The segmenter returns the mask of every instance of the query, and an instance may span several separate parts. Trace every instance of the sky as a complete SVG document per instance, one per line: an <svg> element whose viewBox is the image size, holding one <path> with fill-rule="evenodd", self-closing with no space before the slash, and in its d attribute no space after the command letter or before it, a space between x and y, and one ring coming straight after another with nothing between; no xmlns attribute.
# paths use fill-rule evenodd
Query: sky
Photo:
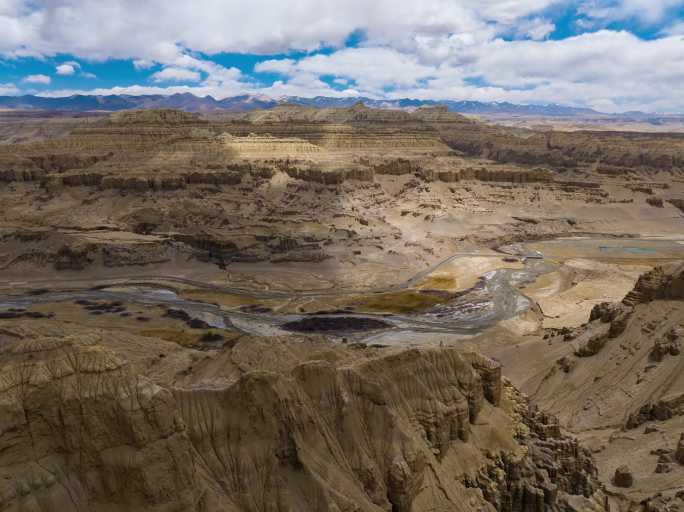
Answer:
<svg viewBox="0 0 684 512"><path fill-rule="evenodd" d="M684 0L325 0L0 0L0 95L36 94L46 96L66 96L74 94L167 94L185 92L222 98L243 94L270 96L318 96L506 101L524 104L556 103L610 112L639 111L684 113Z"/></svg>

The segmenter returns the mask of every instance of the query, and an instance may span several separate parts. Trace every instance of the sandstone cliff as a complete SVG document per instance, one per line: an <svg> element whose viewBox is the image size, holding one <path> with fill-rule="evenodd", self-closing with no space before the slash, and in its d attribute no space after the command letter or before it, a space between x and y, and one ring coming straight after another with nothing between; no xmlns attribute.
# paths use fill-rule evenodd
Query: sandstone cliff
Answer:
<svg viewBox="0 0 684 512"><path fill-rule="evenodd" d="M676 462L675 452L684 422L684 359L682 355L684 340L684 297L682 283L682 263L657 267L642 275L623 302L595 306L587 323L580 327L549 332L536 356L540 361L549 358L550 369L543 369L545 364L539 364L539 373L528 372L522 385L542 408L558 416L562 425L581 437L584 445L592 449L596 456L601 480L622 488L610 490L626 498L623 510L650 511L679 510L684 504L681 484L684 473L684 467ZM623 481L619 481L616 472L622 474L626 470Z"/></svg>
<svg viewBox="0 0 684 512"><path fill-rule="evenodd" d="M247 339L205 358L170 382L165 362L147 377L139 373L140 350L131 362L125 360L119 341L108 346L107 333L49 337L11 333L3 334L0 447L0 502L4 510L196 510L200 511L341 510L371 511L480 510L538 511L567 510L570 502L599 503L591 458L538 415L528 410L525 399L501 379L499 366L484 357L448 349L389 352L329 346L327 342ZM143 338L140 349L168 351Z"/></svg>

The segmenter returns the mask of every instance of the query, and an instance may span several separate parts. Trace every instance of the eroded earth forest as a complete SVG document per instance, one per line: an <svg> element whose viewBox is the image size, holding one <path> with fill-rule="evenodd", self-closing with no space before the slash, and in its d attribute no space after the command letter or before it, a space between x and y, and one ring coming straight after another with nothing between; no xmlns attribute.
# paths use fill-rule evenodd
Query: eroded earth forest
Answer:
<svg viewBox="0 0 684 512"><path fill-rule="evenodd" d="M557 511L667 512L684 510L684 134L560 130L500 126L430 106L408 111L354 107L319 109L283 104L246 113L193 114L174 110L141 110L77 116L1 115L0 124L0 510L13 512L150 511L298 512Z"/></svg>

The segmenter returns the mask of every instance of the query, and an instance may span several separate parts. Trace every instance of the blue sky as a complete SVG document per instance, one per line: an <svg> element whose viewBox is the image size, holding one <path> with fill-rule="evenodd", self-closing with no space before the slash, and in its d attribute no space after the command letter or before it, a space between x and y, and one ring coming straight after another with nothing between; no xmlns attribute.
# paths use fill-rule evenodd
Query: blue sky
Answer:
<svg viewBox="0 0 684 512"><path fill-rule="evenodd" d="M684 113L684 0L424 0L410 4L387 0L253 0L248 3L234 0L134 0L43 0L0 0L0 94L30 94L53 95L126 93L131 94L189 92L221 98L244 93L277 97L288 95L369 96L566 104L608 111L640 110Z"/></svg>

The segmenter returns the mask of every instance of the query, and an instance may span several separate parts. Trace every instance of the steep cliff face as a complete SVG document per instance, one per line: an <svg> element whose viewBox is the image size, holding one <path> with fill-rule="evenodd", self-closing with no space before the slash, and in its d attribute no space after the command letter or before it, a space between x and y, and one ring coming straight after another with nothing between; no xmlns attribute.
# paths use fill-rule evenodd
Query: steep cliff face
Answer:
<svg viewBox="0 0 684 512"><path fill-rule="evenodd" d="M511 171L495 170L484 168L474 168L470 167L457 171L445 171L437 173L437 177L440 181L449 182L456 182L464 180L476 180L486 182L502 182L523 183L546 182L553 181L553 176L548 170L539 168Z"/></svg>
<svg viewBox="0 0 684 512"><path fill-rule="evenodd" d="M373 181L374 175L372 170L359 168L355 169L347 169L327 171L314 168L302 168L290 166L284 166L283 169L286 174L291 177L300 180L328 185L338 185L348 180L369 181Z"/></svg>
<svg viewBox="0 0 684 512"><path fill-rule="evenodd" d="M611 495L622 496L623 504L617 510L648 511L680 510L684 503L684 465L676 461L676 452L684 423L684 299L682 283L682 267L680 263L655 268L641 276L622 302L597 304L593 309L587 323L577 328L548 332L535 355L536 362L546 360L548 365L538 364L519 383L540 407L559 418L560 424L580 437L583 445L591 449L597 462L600 480L607 484ZM528 352L525 365L531 356Z"/></svg>
<svg viewBox="0 0 684 512"><path fill-rule="evenodd" d="M423 503L436 488L430 468L440 455L445 458L452 443L469 439L471 425L484 405L479 375L455 353L442 354L411 352L342 368L321 360L297 365L289 377L266 371L249 372L227 389L202 393L192 390L176 392L194 446L200 447L200 456L209 463L213 476L221 482L225 477L225 466L239 464L226 491L234 495L246 495L240 505L245 509L294 508L317 510L357 508L361 510L417 510L415 503ZM457 503L460 489L446 479L442 484L448 496L439 497L439 503ZM253 488L257 481L263 496L255 495Z"/></svg>
<svg viewBox="0 0 684 512"><path fill-rule="evenodd" d="M139 349L132 364L124 359L120 343L107 350L107 335L46 337L3 335L0 448L0 502L4 510L133 510L264 511L289 510L342 511L504 510L519 511L565 510L572 499L588 503L597 500L592 463L586 454L551 428L540 427L537 413L527 411L525 398L501 380L499 365L481 356L445 349L388 352L340 347L302 347L299 341L249 338L205 358L170 381L171 364L162 358L149 378L138 373Z"/></svg>
<svg viewBox="0 0 684 512"><path fill-rule="evenodd" d="M660 266L645 274L640 277L635 285L634 290L627 295L623 301L627 304L634 304L656 300L684 300L684 264L680 264L668 267L664 267Z"/></svg>
<svg viewBox="0 0 684 512"><path fill-rule="evenodd" d="M195 506L197 478L193 466L191 446L177 417L172 394L141 376L131 373L123 360L96 343L95 337L29 339L3 345L2 366L0 457L0 501L4 510L54 510L75 511L104 509L112 502L120 510L140 508L181 509Z"/></svg>
<svg viewBox="0 0 684 512"><path fill-rule="evenodd" d="M344 109L317 109L283 105L267 111L255 111L237 118L205 120L196 115L170 110L126 111L76 127L67 137L28 144L7 145L0 148L0 181L34 181L61 174L66 185L100 185L99 178L78 179L70 176L105 176L109 188L144 189L144 185L120 183L124 179L146 179L151 182L158 174L174 174L181 182L187 172L225 169L230 162L259 160L264 169L276 159L302 158L317 161L348 159L351 154L384 153L388 160L397 160L388 153L401 152L416 159L409 168L393 165L368 169L379 173L400 174L424 167L436 156L454 156L460 154L528 167L547 167L559 169L579 169L605 176L619 177L631 173L664 171L681 174L684 168L684 144L681 137L640 134L578 132L571 133L523 131L486 125L437 108L418 109L415 113L370 109L362 105ZM448 170L430 178L448 182L464 180L526 182L545 182L554 179L549 171L524 168L508 173L483 169L462 169L458 172ZM340 183L340 177L322 181L316 173L301 173L297 178L332 184Z"/></svg>
<svg viewBox="0 0 684 512"><path fill-rule="evenodd" d="M577 440L562 435L557 419L541 412L513 390L508 390L517 406L515 410L521 422L516 439L526 449L525 456L518 458L505 454L494 459L494 463L479 474L474 484L481 488L486 499L500 511L532 511L565 510L592 511L609 510L605 496L596 483L597 471L590 453L586 448L581 447Z"/></svg>
<svg viewBox="0 0 684 512"><path fill-rule="evenodd" d="M160 190L176 190L192 184L236 185L241 177L233 174L258 174L260 169L272 170L279 161L285 164L286 172L296 179L329 185L338 185L348 180L372 181L375 174L399 175L416 173L429 180L451 182L465 180L517 182L551 181L550 174L534 170L507 172L471 168L437 173L424 168L434 155L454 155L453 151L445 145L436 126L449 126L472 130L479 125L458 115L446 113L439 109L422 109L415 114L399 111L369 109L360 105L347 109L315 109L284 105L265 112L257 111L230 122L210 122L192 114L169 110L120 112L82 127L76 127L69 136L59 141L46 141L0 148L0 181L47 181L52 186L84 186L133 191ZM383 160L370 166L351 162L349 152L361 154L384 152ZM412 158L392 158L387 153L403 151ZM306 165L290 165L290 159L304 159ZM245 161L255 162L255 168L237 166ZM335 162L331 170L329 161Z"/></svg>
<svg viewBox="0 0 684 512"><path fill-rule="evenodd" d="M476 124L468 126L451 123L436 123L445 142L451 147L470 155L479 156L502 162L510 162L527 165L545 165L569 169L596 164L598 173L623 175L635 172L656 172L663 171L680 174L684 168L684 144L681 136L673 135L666 140L657 136L637 133L565 132L560 131L544 133L528 130L520 130Z"/></svg>
<svg viewBox="0 0 684 512"><path fill-rule="evenodd" d="M680 355L680 345L683 340L684 300L681 263L667 266L660 266L642 275L621 303L601 303L593 308L587 324L565 333L564 339L573 354L564 357L545 377L536 394L541 404L553 404L551 411L559 415L562 421L575 428L604 427L634 428L651 419L667 419L675 415L684 413L684 378L679 374L684 363ZM656 415L649 417L651 411Z"/></svg>

